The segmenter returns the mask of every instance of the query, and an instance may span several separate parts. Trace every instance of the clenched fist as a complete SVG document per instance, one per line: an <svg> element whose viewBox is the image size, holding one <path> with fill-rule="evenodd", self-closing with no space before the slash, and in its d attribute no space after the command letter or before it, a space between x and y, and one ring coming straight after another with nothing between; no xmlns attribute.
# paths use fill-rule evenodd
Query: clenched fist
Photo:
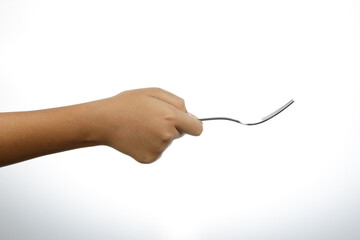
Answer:
<svg viewBox="0 0 360 240"><path fill-rule="evenodd" d="M102 119L101 124L102 139L103 143L116 149L132 157L136 160L142 163L150 163L158 159L171 142L183 134L188 134L197 136L202 133L202 122L187 112L185 105L184 100L168 92L158 88L132 90L123 92L113 97L99 101L102 107L98 110L102 112L98 117Z"/></svg>

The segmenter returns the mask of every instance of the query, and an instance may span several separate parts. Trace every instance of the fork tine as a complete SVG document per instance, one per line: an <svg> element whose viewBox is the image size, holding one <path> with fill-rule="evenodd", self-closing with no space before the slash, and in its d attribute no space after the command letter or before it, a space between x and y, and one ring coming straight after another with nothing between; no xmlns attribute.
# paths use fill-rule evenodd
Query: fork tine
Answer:
<svg viewBox="0 0 360 240"><path fill-rule="evenodd" d="M290 101L283 106L278 109L272 113L262 118L260 121L251 123L243 123L240 121L235 119L224 117L203 118L197 119L201 121L218 120L227 120L239 123L239 124L248 125L256 125L265 122L274 117L283 111L293 103L294 103L294 100L292 98Z"/></svg>
<svg viewBox="0 0 360 240"><path fill-rule="evenodd" d="M249 123L243 123L246 125L256 125L267 121L274 117L283 111L293 103L294 103L294 101L292 98L290 101L275 111L268 115L262 118L259 122Z"/></svg>

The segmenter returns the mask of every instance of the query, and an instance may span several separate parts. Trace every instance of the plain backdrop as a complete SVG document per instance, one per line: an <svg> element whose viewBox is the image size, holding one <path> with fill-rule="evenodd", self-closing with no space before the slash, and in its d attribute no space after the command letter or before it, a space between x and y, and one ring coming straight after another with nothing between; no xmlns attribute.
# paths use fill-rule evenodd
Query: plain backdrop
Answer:
<svg viewBox="0 0 360 240"><path fill-rule="evenodd" d="M261 125L248 127L225 121L205 122L203 134L199 137L186 136L175 141L157 162L149 165L142 165L108 147L94 147L50 155L0 169L0 239L12 240L99 239L211 240L238 239L270 240L305 239L328 239L341 240L360 239L360 86L360 2L356 0L248 1L158 1L89 1L82 0L42 1L0 0L0 112L24 111L69 105L108 97L129 89L148 87L161 87L185 99L188 110L199 117L226 116L248 121L268 114L291 99L296 100L292 106L272 120Z"/></svg>

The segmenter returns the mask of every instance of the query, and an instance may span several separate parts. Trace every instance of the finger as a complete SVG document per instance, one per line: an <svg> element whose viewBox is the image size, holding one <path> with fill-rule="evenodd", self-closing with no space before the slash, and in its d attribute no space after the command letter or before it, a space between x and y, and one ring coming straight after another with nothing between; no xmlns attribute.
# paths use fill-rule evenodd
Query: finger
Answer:
<svg viewBox="0 0 360 240"><path fill-rule="evenodd" d="M151 88L150 91L150 96L151 96L158 99L163 101L175 107L179 110L186 113L187 111L186 106L185 108L185 103L183 99L175 95L174 94L159 88Z"/></svg>
<svg viewBox="0 0 360 240"><path fill-rule="evenodd" d="M202 132L203 130L203 126L201 121L200 121L192 115L182 112L179 111L178 113L177 122L175 123L177 128L179 132L184 133L195 136L199 136Z"/></svg>

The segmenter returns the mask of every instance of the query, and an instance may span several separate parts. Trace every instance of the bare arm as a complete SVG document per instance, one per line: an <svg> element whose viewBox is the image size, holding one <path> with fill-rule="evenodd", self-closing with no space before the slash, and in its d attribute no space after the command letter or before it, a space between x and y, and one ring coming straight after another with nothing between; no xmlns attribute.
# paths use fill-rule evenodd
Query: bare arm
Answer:
<svg viewBox="0 0 360 240"><path fill-rule="evenodd" d="M0 167L48 154L84 147L100 145L108 145L132 157L136 160L143 163L150 163L158 159L171 142L182 134L200 135L202 131L202 123L188 114L182 99L166 91L156 88L150 88L127 91L106 99L70 106L50 109L26 112L0 113Z"/></svg>

